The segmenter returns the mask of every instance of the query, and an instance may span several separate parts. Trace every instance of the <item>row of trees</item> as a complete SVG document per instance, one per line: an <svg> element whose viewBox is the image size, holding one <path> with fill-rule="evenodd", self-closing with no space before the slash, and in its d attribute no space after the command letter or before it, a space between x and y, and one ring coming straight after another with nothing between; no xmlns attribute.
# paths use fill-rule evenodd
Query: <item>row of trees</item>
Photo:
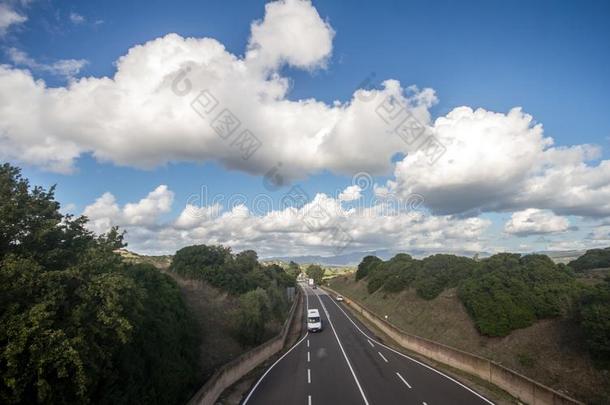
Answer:
<svg viewBox="0 0 610 405"><path fill-rule="evenodd" d="M318 285L322 284L325 271L322 267L318 265L313 264L308 266L306 270L306 274L308 278L313 279L316 285Z"/></svg>
<svg viewBox="0 0 610 405"><path fill-rule="evenodd" d="M531 325L535 320L559 315L568 311L580 290L570 269L564 265L554 263L545 255L521 255L504 253L478 261L469 258L452 255L435 255L419 260L405 254L399 254L385 262L373 256L365 257L359 265L356 275L357 280L366 277L368 283L367 287L370 294L378 290L388 292L398 292L408 288L414 288L420 297L427 299L435 299L444 289L457 287L460 298L470 314L480 332L490 336L505 336L513 330Z"/></svg>
<svg viewBox="0 0 610 405"><path fill-rule="evenodd" d="M245 346L253 346L261 343L277 331L278 326L284 321L290 306L286 292L287 287L296 287L296 275L275 264L265 265L259 263L257 253L252 250L248 250L234 254L229 247L218 246L196 245L180 249L175 255L169 270L187 278L204 280L211 285L232 295L238 297L239 307L232 315L236 337Z"/></svg>
<svg viewBox="0 0 610 405"><path fill-rule="evenodd" d="M0 376L0 403L12 404L31 403L88 403L115 404L148 403L178 404L183 402L197 382L198 330L183 301L177 286L171 279L150 266L124 263L113 251L123 245L123 235L116 229L98 237L85 229L87 218L62 215L54 198L54 188L31 187L18 168L6 164L0 167Z"/></svg>
<svg viewBox="0 0 610 405"><path fill-rule="evenodd" d="M610 247L602 249L595 249L587 250L586 253L575 260L572 261L567 265L575 271L579 272L583 272L583 271L601 268L610 268Z"/></svg>
<svg viewBox="0 0 610 405"><path fill-rule="evenodd" d="M457 287L458 295L480 332L489 336L505 336L515 329L527 327L537 320L551 317L566 316L573 319L581 326L587 345L597 362L606 366L610 365L610 278L593 287L579 284L571 268L574 262L568 266L554 263L548 256L535 254L523 256L517 254L501 253L482 260L477 260L451 255L434 255L421 260L415 259L406 254L399 254L389 260L384 261L374 256L366 256L357 267L356 280L366 279L369 293L380 291L394 293L409 288L413 288L422 299L435 299L444 289ZM597 268L604 264L602 260L610 249L600 249L588 252L588 257L580 261L581 268Z"/></svg>

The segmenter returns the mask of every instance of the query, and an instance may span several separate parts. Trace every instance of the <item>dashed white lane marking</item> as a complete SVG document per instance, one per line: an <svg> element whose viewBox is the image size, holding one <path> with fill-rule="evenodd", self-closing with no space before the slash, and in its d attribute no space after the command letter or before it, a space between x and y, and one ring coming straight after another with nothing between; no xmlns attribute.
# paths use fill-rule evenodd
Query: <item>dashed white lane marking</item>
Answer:
<svg viewBox="0 0 610 405"><path fill-rule="evenodd" d="M399 374L401 373L396 372L397 375L408 388L410 389L412 388L410 384Z"/></svg>
<svg viewBox="0 0 610 405"><path fill-rule="evenodd" d="M245 405L253 394L261 382L273 368L300 344L307 336L307 332L306 335L291 348L274 363L270 366L257 382L250 392L246 398L243 403Z"/></svg>
<svg viewBox="0 0 610 405"><path fill-rule="evenodd" d="M310 394L308 397L308 405L312 405L312 398Z"/></svg>
<svg viewBox="0 0 610 405"><path fill-rule="evenodd" d="M307 361L310 362L310 353L308 350L307 355Z"/></svg>
<svg viewBox="0 0 610 405"><path fill-rule="evenodd" d="M311 382L311 373L310 369L307 370L308 380L308 384L312 383Z"/></svg>
<svg viewBox="0 0 610 405"><path fill-rule="evenodd" d="M425 402L421 403L424 405L427 405L427 403Z"/></svg>
<svg viewBox="0 0 610 405"><path fill-rule="evenodd" d="M365 405L369 405L368 401L353 368L345 351L336 331L333 324L328 312L324 304L321 299L319 293L317 296L320 303L326 315L337 341L340 348L349 368L352 375L357 385L363 399Z"/></svg>
<svg viewBox="0 0 610 405"><path fill-rule="evenodd" d="M402 357L422 366L444 377L460 386L469 391L484 401L491 405L495 405L494 403L472 389L468 387L449 376L441 372L426 364L412 358L382 343L375 341L379 345ZM368 339L373 339L368 335L361 329L356 324L348 314L335 302L331 298L331 300L354 326L358 331Z"/></svg>
<svg viewBox="0 0 610 405"><path fill-rule="evenodd" d="M268 374L273 368L306 339L308 335L308 331L306 331L305 335L296 343L285 353L270 366L260 378L248 394L243 403L243 405L246 405L253 394L262 381ZM308 295L306 291L305 292L306 304L306 308L309 308ZM309 345L309 339L307 339L308 347Z"/></svg>
<svg viewBox="0 0 610 405"><path fill-rule="evenodd" d="M367 341L371 346L372 347L374 348L374 345L368 338Z"/></svg>
<svg viewBox="0 0 610 405"><path fill-rule="evenodd" d="M378 352L379 356L387 363L388 363L388 361L383 355L381 352Z"/></svg>

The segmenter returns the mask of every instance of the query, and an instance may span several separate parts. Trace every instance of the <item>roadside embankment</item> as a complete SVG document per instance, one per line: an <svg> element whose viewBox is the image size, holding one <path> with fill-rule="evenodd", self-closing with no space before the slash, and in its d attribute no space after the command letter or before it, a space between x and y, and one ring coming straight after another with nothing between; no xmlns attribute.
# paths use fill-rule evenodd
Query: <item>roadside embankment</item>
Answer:
<svg viewBox="0 0 610 405"><path fill-rule="evenodd" d="M565 404L582 404L582 403L488 359L427 339L405 332L366 308L362 304L344 295L344 301L350 309L359 314L405 349L410 350L423 356L475 376L502 389L521 401L531 405L546 404L552 405ZM339 293L328 287L323 287L335 295Z"/></svg>

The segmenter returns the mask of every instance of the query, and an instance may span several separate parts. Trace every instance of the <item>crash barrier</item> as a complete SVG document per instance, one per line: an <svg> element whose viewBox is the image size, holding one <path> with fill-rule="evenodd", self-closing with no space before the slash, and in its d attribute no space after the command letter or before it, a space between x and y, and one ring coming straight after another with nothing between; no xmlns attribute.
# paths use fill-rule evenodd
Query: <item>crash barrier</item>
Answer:
<svg viewBox="0 0 610 405"><path fill-rule="evenodd" d="M301 312L302 290L299 288L287 318L279 334L262 344L241 355L235 359L221 367L197 392L189 401L187 405L213 405L224 390L232 385L258 366L283 349L287 343L291 326L294 324L296 328L302 327L300 318L296 318Z"/></svg>
<svg viewBox="0 0 610 405"><path fill-rule="evenodd" d="M405 332L381 317L368 310L361 304L354 300L343 295L345 303L353 310L369 321L391 338L402 347L454 368L476 376L504 390L522 402L532 405L545 405L584 404L501 365L491 360L427 339ZM322 287L335 296L340 294L328 287Z"/></svg>

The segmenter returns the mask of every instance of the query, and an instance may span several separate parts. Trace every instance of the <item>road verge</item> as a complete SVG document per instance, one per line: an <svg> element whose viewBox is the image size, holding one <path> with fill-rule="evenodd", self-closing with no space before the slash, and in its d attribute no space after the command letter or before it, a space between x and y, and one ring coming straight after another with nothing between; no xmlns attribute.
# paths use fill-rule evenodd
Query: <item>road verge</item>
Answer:
<svg viewBox="0 0 610 405"><path fill-rule="evenodd" d="M345 304L353 311L371 323L401 346L406 349L443 364L479 378L500 388L525 403L533 405L573 405L582 403L518 373L488 359L427 339L405 332L381 317L368 310L361 304L343 294ZM331 294L338 295L340 294L325 285L324 289Z"/></svg>
<svg viewBox="0 0 610 405"><path fill-rule="evenodd" d="M251 371L287 346L293 338L294 333L291 333L291 329L294 329L295 321L295 317L300 311L296 310L301 307L300 303L303 298L303 294L300 288L297 288L297 294L282 328L279 334L264 343L241 355L223 366L217 371L212 376L197 392L189 401L186 405L213 405L226 388L231 386Z"/></svg>

